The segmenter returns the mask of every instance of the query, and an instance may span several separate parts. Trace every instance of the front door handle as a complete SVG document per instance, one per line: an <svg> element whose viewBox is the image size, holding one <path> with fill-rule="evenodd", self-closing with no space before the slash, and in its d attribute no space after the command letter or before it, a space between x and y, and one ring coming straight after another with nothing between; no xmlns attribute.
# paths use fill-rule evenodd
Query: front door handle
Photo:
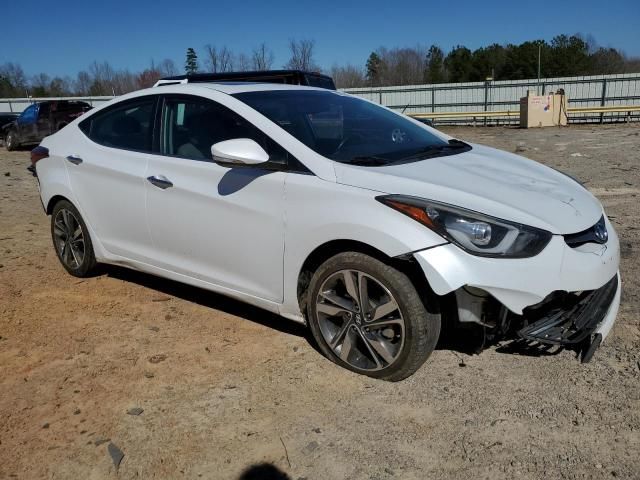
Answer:
<svg viewBox="0 0 640 480"><path fill-rule="evenodd" d="M73 164L78 165L82 163L83 162L82 158L77 155L71 154L66 157L66 160Z"/></svg>
<svg viewBox="0 0 640 480"><path fill-rule="evenodd" d="M146 179L155 186L162 189L166 189L170 187L173 187L173 183L163 175L157 175L153 176L150 176Z"/></svg>

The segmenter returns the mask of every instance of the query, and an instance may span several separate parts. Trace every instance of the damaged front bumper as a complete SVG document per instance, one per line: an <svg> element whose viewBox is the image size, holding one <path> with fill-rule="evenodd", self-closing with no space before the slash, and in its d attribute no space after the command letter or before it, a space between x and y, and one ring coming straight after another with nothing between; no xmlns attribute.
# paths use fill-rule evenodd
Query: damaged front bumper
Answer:
<svg viewBox="0 0 640 480"><path fill-rule="evenodd" d="M595 290L577 294L563 293L553 294L541 304L526 308L523 317L526 325L517 332L518 336L525 340L533 341L549 345L571 346L579 352L582 362L586 363L591 359L595 351L609 332L615 320L619 306L620 298L620 280L617 273L613 278L602 287Z"/></svg>
<svg viewBox="0 0 640 480"><path fill-rule="evenodd" d="M448 244L413 253L435 293L442 296L455 291L459 321L478 323L486 327L500 327L507 317L521 323L517 333L522 339L543 344L570 346L580 352L583 361L588 361L610 331L618 312L621 290L618 270L620 258L619 243L616 232L605 217L609 238L605 244L589 243L577 246L570 246L562 235L555 235L545 249L534 257L519 259L505 259L480 257L469 254L454 245ZM496 315L495 303L503 308L503 314ZM486 308L493 303L495 308Z"/></svg>

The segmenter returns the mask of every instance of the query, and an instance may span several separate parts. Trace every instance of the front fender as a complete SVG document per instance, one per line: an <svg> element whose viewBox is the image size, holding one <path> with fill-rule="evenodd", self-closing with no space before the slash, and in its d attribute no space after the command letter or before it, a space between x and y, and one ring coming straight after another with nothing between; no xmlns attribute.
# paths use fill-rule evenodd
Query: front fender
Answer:
<svg viewBox="0 0 640 480"><path fill-rule="evenodd" d="M304 264L311 253L327 243L342 240L352 241L364 244L392 257L430 248L447 243L445 239L417 222L377 201L376 197L380 192L322 180L312 175L289 174L287 178L285 188L285 249L283 275L284 299L281 314L287 318L302 319L297 296L298 280Z"/></svg>

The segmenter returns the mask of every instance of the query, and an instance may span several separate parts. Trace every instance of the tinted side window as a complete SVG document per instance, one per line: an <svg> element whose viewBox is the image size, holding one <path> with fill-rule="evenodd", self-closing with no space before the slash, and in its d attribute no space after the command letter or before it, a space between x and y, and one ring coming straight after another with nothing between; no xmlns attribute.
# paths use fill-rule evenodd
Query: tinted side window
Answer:
<svg viewBox="0 0 640 480"><path fill-rule="evenodd" d="M156 96L138 99L115 105L91 117L80 123L80 128L91 140L102 145L114 148L148 152L152 151L153 123L156 100Z"/></svg>
<svg viewBox="0 0 640 480"><path fill-rule="evenodd" d="M36 122L37 112L37 105L33 104L23 111L19 118L19 124L30 124Z"/></svg>
<svg viewBox="0 0 640 480"><path fill-rule="evenodd" d="M231 110L210 100L193 97L189 98L185 97L175 98L168 97L165 101L162 116L161 154L196 160L212 161L211 152L211 146L216 143L227 140L241 138L248 138L257 142L269 155L269 162L286 164L288 155L286 151L258 129L242 117Z"/></svg>

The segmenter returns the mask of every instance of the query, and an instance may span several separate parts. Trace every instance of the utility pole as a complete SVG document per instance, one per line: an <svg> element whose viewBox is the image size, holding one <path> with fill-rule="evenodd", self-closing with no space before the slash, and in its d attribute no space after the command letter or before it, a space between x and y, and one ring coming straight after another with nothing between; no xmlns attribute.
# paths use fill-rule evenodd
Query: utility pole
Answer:
<svg viewBox="0 0 640 480"><path fill-rule="evenodd" d="M540 91L541 71L541 42L539 42L538 47L538 63L537 68L537 94L540 95Z"/></svg>

